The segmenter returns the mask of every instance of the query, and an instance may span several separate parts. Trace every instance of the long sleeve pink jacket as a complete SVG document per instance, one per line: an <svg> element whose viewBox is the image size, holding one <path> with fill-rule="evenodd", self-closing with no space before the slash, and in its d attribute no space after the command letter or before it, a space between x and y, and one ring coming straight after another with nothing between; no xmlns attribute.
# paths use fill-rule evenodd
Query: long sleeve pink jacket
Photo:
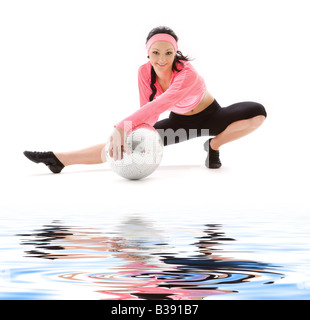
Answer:
<svg viewBox="0 0 310 320"><path fill-rule="evenodd" d="M138 80L140 99L140 109L135 112L120 122L116 125L128 133L132 129L140 125L145 123L153 126L157 121L161 113L165 112L167 110L178 113L183 114L193 109L199 104L203 97L206 90L206 86L204 80L196 71L189 61L184 61L184 67L177 65L178 69L183 69L179 72L173 71L169 87L164 93L158 82L156 81L155 85L157 89L157 93L153 101L149 102L149 98L152 93L150 86L151 80L151 70L152 66L150 62L143 65L139 68L138 76Z"/></svg>

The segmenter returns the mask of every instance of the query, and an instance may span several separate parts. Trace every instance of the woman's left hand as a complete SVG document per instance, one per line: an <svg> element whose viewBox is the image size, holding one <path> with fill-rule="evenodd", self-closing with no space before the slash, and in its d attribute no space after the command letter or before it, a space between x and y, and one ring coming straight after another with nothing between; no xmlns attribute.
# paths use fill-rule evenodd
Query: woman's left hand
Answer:
<svg viewBox="0 0 310 320"><path fill-rule="evenodd" d="M112 133L109 140L110 141L109 148L109 156L115 160L121 160L123 157L123 152L125 152L130 155L130 151L127 146L126 141L127 136L125 132L121 129L122 128L116 127Z"/></svg>

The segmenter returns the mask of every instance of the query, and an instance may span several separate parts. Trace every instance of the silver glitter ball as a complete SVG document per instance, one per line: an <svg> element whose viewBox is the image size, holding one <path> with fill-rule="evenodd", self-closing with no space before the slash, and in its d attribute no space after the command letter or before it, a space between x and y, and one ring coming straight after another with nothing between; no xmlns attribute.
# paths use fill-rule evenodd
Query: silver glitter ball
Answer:
<svg viewBox="0 0 310 320"><path fill-rule="evenodd" d="M119 160L115 160L109 156L109 141L106 145L105 152L107 160L112 170L119 175L124 178L132 180L136 180L144 178L153 173L159 165L163 156L163 142L158 132L151 126L144 124L134 129L127 137L126 143L130 151L129 155L125 152L123 152L123 159Z"/></svg>

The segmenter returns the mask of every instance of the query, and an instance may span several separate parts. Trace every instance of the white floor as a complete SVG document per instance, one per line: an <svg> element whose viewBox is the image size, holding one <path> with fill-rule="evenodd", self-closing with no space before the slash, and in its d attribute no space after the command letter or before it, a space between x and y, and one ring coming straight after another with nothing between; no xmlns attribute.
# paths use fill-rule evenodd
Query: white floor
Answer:
<svg viewBox="0 0 310 320"><path fill-rule="evenodd" d="M142 231L144 237L158 228L173 243L181 238L175 239L178 229L195 237L195 225L201 235L202 226L209 223L222 225L228 236L237 240L235 246L231 243L230 250L226 255L241 259L264 262L284 266L285 278L280 281L279 285L290 285L290 293L303 298L307 297L310 280L308 268L309 219L306 211L310 212L307 183L310 179L307 164L308 157L304 151L301 157L297 157L288 148L292 139L287 138L280 140L275 136L271 139L270 126L266 122L266 128L225 146L221 150L222 169L209 171L204 165L206 154L201 147L206 139L200 138L165 148L163 161L157 170L150 176L142 180L132 181L121 178L110 169L108 164L91 166L87 165L78 165L65 168L61 174L53 174L42 164L34 164L24 157L22 149L14 151L14 161L3 156L3 165L1 169L1 194L0 217L2 227L7 227L6 233L12 234L8 245L21 251L19 240L15 236L17 227L19 233L40 229L53 221L58 220L67 225L85 228L102 228L107 224L112 233L121 226L126 226L122 233L128 237L127 224L122 222L139 215L143 221L151 222L152 228ZM16 249L6 253L6 261L16 259ZM298 165L300 160L304 160L304 165ZM225 249L220 253L225 255Z"/></svg>
<svg viewBox="0 0 310 320"><path fill-rule="evenodd" d="M306 1L226 1L222 2L200 1L198 7L193 5L175 15L171 15L176 6L174 1L160 1L160 5L137 1L79 3L69 0L64 2L18 1L0 3L1 43L4 49L0 51L1 116L0 135L1 139L0 160L0 223L9 235L9 248L21 249L16 236L15 222L32 230L58 219L70 225L77 219L88 228L97 224L102 212L101 227L109 217L116 223L123 217L139 213L166 224L182 221L182 227L196 215L193 224L217 223L232 226L228 235L245 244L245 256L258 243L278 243L264 251L261 261L273 263L289 262L293 269L291 283L302 281L301 287L309 287L308 256L310 203L309 198L309 97L310 47L308 41L309 19ZM23 150L52 151L67 151L85 147L104 141L116 123L136 110L138 106L137 70L140 65L146 62L145 39L151 28L161 24L171 26L180 37L179 45L184 54L194 58L193 65L205 80L207 87L223 107L236 102L248 100L258 101L266 106L268 117L262 128L247 137L221 147L221 159L224 166L219 170L208 170L204 165L206 154L202 148L205 138L198 139L165 148L163 161L158 169L148 178L138 181L128 181L114 174L107 164L93 166L79 165L65 168L61 174L54 175L42 164L35 165L24 157ZM5 250L5 262L14 259L14 250ZM251 239L239 236L244 229L254 233ZM256 252L253 261L260 261L260 252ZM255 225L263 219L265 223Z"/></svg>
<svg viewBox="0 0 310 320"><path fill-rule="evenodd" d="M137 182L124 179L114 173L107 164L97 165L77 165L65 168L61 174L52 174L44 164L34 164L24 157L21 150L16 150L15 160L6 167L2 167L1 202L2 206L9 207L20 207L23 211L39 209L42 214L47 207L68 208L76 208L97 206L117 212L124 211L132 211L139 212L152 211L165 212L170 208L191 212L198 208L202 209L206 204L229 209L243 207L267 209L271 207L279 208L288 206L309 207L308 192L306 185L309 177L309 171L306 165L299 167L299 161L308 161L305 154L299 158L294 155L290 155L286 141L280 141L276 147L271 139L267 140L268 128L263 128L249 136L221 147L221 158L223 165L219 170L209 170L204 165L206 154L201 147L205 138L198 138L178 145L170 146L165 148L162 162L157 170L150 176ZM5 164L10 162L6 159Z"/></svg>
<svg viewBox="0 0 310 320"><path fill-rule="evenodd" d="M188 6L188 10L176 15L171 15L175 2L164 3L165 11L161 6L141 5L139 1L106 4L99 2L92 5L68 1L51 7L48 3L26 3L20 0L18 6L1 2L0 21L7 32L3 34L3 70L0 81L3 88L0 103L2 110L0 131L1 141L1 202L1 206L43 210L48 206L68 207L98 205L117 210L163 210L169 206L190 211L195 207L203 207L206 202L225 207L248 205L252 207L284 206L289 205L308 206L307 183L309 179L308 127L309 111L308 101L309 59L309 43L305 41L310 26L305 3L281 3L281 12L279 16L279 4L261 0L250 4L241 0L233 4L229 1L219 4L202 0L198 6ZM140 65L147 62L144 42L148 32L154 27L161 24L168 25L179 34L181 51L194 58L192 63L204 79L209 90L223 107L236 102L250 100L261 102L267 109L268 117L264 126L252 135L223 147L220 154L224 166L216 172L204 168L205 153L202 149L203 138L166 148L161 167L148 179L133 182L124 180L110 171L107 165L92 167L82 166L67 168L59 175L50 174L45 166L32 164L21 154L25 149L43 151L65 151L84 147L104 141L116 123L136 110L138 106L137 70ZM129 15L119 7L130 9L136 16ZM120 74L124 85L119 86ZM132 25L133 18L140 22Z"/></svg>

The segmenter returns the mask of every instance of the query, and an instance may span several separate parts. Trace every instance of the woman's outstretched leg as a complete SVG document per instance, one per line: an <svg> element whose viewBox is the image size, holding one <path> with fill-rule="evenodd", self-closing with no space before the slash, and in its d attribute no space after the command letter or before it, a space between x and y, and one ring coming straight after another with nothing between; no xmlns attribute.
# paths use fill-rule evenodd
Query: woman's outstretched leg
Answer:
<svg viewBox="0 0 310 320"><path fill-rule="evenodd" d="M67 152L56 152L54 153L57 158L62 162L64 166L67 166L77 164L98 164L106 162L105 151L104 153L105 147L105 143L101 144L99 144L91 147L75 151Z"/></svg>
<svg viewBox="0 0 310 320"><path fill-rule="evenodd" d="M65 166L77 164L98 164L106 162L105 149L105 142L104 144L100 144L84 149L76 151L66 152L37 152L25 151L24 154L28 159L36 163L44 163L54 173L60 173Z"/></svg>

